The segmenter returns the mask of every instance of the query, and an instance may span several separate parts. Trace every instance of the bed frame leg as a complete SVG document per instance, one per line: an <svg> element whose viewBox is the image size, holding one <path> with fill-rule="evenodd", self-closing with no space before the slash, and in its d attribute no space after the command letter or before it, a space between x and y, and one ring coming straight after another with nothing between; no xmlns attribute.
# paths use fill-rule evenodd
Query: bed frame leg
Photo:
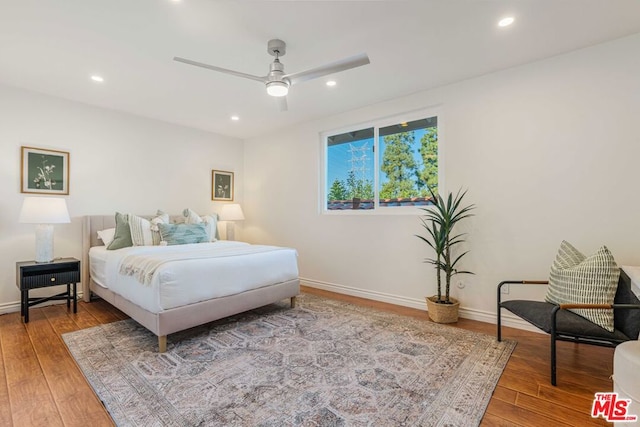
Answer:
<svg viewBox="0 0 640 427"><path fill-rule="evenodd" d="M165 353L167 348L167 336L165 335L161 336L158 336L159 353Z"/></svg>
<svg viewBox="0 0 640 427"><path fill-rule="evenodd" d="M296 296L294 296L290 298L290 300L291 308L295 308L296 307L296 303L297 299Z"/></svg>

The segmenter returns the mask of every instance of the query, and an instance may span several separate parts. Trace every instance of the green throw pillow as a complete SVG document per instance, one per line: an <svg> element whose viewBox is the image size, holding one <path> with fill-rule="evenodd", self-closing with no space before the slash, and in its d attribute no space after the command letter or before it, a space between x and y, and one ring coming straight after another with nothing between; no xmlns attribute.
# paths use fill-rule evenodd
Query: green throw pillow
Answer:
<svg viewBox="0 0 640 427"><path fill-rule="evenodd" d="M620 271L612 255L604 245L591 256L586 257L568 242L563 241L551 268L549 280L549 285L545 301L558 304L571 303L598 304L613 304L617 288ZM614 331L613 309L574 309L573 312L585 318L602 327L610 332Z"/></svg>
<svg viewBox="0 0 640 427"><path fill-rule="evenodd" d="M158 225L163 242L164 240L169 245L176 245L196 243L208 242L209 240L204 223L196 224L186 224L182 223L178 224L166 224L160 223Z"/></svg>
<svg viewBox="0 0 640 427"><path fill-rule="evenodd" d="M133 246L130 227L127 214L116 213L115 218L116 224L114 238L107 248L107 250L114 250Z"/></svg>

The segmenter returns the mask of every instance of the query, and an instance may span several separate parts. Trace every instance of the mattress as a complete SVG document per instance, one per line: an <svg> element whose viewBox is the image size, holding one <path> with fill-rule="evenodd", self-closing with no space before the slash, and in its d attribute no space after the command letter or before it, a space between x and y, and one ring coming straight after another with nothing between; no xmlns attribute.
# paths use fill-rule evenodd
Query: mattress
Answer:
<svg viewBox="0 0 640 427"><path fill-rule="evenodd" d="M295 249L271 246L251 245L242 242L225 241L174 246L138 246L109 251L103 246L92 247L89 252L91 278L97 285L107 288L148 311L155 313L207 300L235 294L298 278L297 255ZM132 259L143 261L164 256L169 260L158 264L148 283L140 280L135 275L123 273L124 268Z"/></svg>

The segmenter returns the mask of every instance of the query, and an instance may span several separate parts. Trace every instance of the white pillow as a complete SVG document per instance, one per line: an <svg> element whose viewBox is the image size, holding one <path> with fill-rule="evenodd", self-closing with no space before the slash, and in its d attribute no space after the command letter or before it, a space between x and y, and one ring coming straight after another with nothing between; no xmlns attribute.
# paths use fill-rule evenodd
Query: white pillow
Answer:
<svg viewBox="0 0 640 427"><path fill-rule="evenodd" d="M160 210L158 210L155 217L151 220L151 228L153 245L160 245L162 240L158 224L170 224L170 218L168 214Z"/></svg>
<svg viewBox="0 0 640 427"><path fill-rule="evenodd" d="M217 216L212 216L206 215L201 217L195 212L188 208L183 211L183 215L185 218L185 224L195 224L204 223L207 236L210 242L215 242L217 239Z"/></svg>
<svg viewBox="0 0 640 427"><path fill-rule="evenodd" d="M113 241L115 234L115 228L108 228L110 229L100 230L102 231L97 231L98 237L103 242L104 246L109 246L109 244Z"/></svg>
<svg viewBox="0 0 640 427"><path fill-rule="evenodd" d="M203 222L202 218L194 211L189 208L183 210L183 215L185 219L185 223L190 224L197 224Z"/></svg>

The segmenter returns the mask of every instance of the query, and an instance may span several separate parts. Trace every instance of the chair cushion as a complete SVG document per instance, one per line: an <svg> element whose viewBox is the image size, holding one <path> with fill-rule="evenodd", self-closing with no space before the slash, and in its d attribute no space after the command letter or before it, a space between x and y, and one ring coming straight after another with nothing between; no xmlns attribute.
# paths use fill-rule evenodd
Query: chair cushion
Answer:
<svg viewBox="0 0 640 427"><path fill-rule="evenodd" d="M568 242L563 241L551 268L548 287L545 301L556 304L573 303L596 304L613 304L619 279L620 271L613 257L607 248L603 246L591 256L586 257ZM613 310L593 309L576 309L571 311L589 320L610 332L614 332L614 323Z"/></svg>
<svg viewBox="0 0 640 427"><path fill-rule="evenodd" d="M620 331L616 330L610 332L604 329L583 317L571 312L567 310L560 310L557 314L556 333L565 335L576 336L588 339L601 340L618 343L628 341L630 338ZM551 314L553 309L556 305L547 302L524 300L509 300L501 303L501 306L547 333L551 333L551 328L552 318Z"/></svg>

